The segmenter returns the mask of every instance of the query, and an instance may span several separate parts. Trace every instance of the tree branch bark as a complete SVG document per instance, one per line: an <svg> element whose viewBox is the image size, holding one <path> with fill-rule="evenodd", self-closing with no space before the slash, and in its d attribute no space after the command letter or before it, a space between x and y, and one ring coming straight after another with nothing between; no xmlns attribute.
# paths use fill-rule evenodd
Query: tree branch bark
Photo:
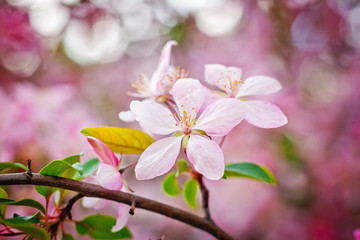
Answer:
<svg viewBox="0 0 360 240"><path fill-rule="evenodd" d="M129 193L109 190L98 185L83 182L70 179L43 175L35 173L30 176L26 173L15 173L13 174L0 174L0 185L38 185L61 188L74 191L80 193L85 196L101 198L123 203L127 204L131 206L134 201L136 201L136 208L144 209L178 220L196 228L201 229L209 233L215 237L222 240L232 240L233 238L212 222L206 219L177 208L152 200Z"/></svg>

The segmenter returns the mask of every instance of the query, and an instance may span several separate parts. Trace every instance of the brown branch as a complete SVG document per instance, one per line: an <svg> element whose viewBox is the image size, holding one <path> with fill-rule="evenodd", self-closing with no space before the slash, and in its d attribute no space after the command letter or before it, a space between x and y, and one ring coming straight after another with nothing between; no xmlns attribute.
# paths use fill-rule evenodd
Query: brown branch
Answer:
<svg viewBox="0 0 360 240"><path fill-rule="evenodd" d="M77 192L85 196L101 198L123 203L127 204L131 206L134 200L136 200L136 208L146 209L180 221L192 226L203 230L209 233L215 237L222 240L232 240L232 237L222 230L222 229L212 222L206 219L177 208L152 200L129 193L118 191L109 190L97 185L69 179L57 177L41 175L36 173L31 174L34 176L30 177L25 173L16 173L14 174L0 174L0 185L38 185L61 188Z"/></svg>

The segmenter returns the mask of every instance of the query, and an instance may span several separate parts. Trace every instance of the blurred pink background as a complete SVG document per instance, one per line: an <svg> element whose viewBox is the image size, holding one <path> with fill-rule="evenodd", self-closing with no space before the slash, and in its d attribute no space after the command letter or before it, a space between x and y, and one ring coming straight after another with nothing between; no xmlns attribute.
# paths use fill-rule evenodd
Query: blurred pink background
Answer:
<svg viewBox="0 0 360 240"><path fill-rule="evenodd" d="M273 171L279 182L278 187L243 179L230 179L206 182L210 192L210 207L214 221L236 239L259 240L291 239L296 240L353 240L353 231L360 226L360 2L349 0L249 0L239 1L217 0L163 0L159 1L125 0L2 0L0 6L0 161L22 162L32 158L34 171L40 170L47 162L84 152L82 162L94 156L80 130L87 127L108 126L139 128L137 123L125 123L118 119L118 113L127 109L132 98L126 93L131 90L130 84L142 73L149 75L155 70L162 45L171 38L179 42L179 46L174 48L172 60L173 64L189 70L189 76L203 81L204 65L212 63L241 67L245 78L254 75L266 75L277 78L283 84L283 90L269 97L287 114L289 122L286 126L271 130L260 129L243 122L230 133L223 146L226 162L255 162L266 166ZM166 239L214 239L206 233L163 216L137 209L128 225L135 239L157 239L164 235ZM148 181L137 182L131 168L124 177L136 194L174 205L201 215L201 209L193 210L186 206L181 196L173 198L162 193L161 184L164 176ZM10 187L10 197L16 199L33 196L33 187ZM73 217L79 220L93 212L83 208L79 202ZM124 156L124 162L134 162L138 156ZM104 211L112 216L115 212L110 208Z"/></svg>

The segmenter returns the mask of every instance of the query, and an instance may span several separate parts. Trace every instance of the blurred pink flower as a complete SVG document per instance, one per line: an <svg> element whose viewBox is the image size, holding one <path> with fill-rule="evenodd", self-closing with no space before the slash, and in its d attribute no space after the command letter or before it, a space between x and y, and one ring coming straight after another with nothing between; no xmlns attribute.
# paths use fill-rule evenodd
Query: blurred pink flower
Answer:
<svg viewBox="0 0 360 240"><path fill-rule="evenodd" d="M111 151L109 147L101 141L95 138L91 137L87 137L87 139L95 153L99 157L100 163L95 179L95 181L103 187L112 190L120 190L123 186L123 182L121 174L118 170L119 162L115 154ZM119 202L118 207L118 212L116 224L111 231L115 232L123 228L126 224L128 220L129 215L127 209L127 205ZM83 206L90 208L100 209L106 206L110 202L103 199L89 197L85 197L83 201Z"/></svg>
<svg viewBox="0 0 360 240"><path fill-rule="evenodd" d="M101 124L99 118L90 112L87 104L80 100L76 94L76 90L73 86L65 84L54 84L49 86L39 87L29 83L19 83L12 86L9 91L0 88L0 100L3 104L3 108L0 114L0 161L16 161L23 162L30 157L38 160L33 162L34 169L40 169L41 164L52 159L61 159L75 153L81 152L86 146L80 133L81 129Z"/></svg>
<svg viewBox="0 0 360 240"><path fill-rule="evenodd" d="M359 229L355 229L353 233L354 239L355 240L360 240L360 229L358 228Z"/></svg>
<svg viewBox="0 0 360 240"><path fill-rule="evenodd" d="M20 76L27 77L33 74L37 69L40 64L43 53L42 49L42 45L40 40L32 28L29 22L27 12L23 9L12 6L2 1L0 4L0 64L12 73Z"/></svg>
<svg viewBox="0 0 360 240"><path fill-rule="evenodd" d="M275 93L281 89L281 85L276 79L265 76L255 76L242 80L241 76L242 74L242 69L235 67L228 67L218 64L209 64L205 66L205 80L206 82L219 88L224 91L229 98L239 98L251 95L262 95ZM277 106L266 101L252 100L245 100L243 105L247 110L245 120L255 126L263 128L276 128L284 125L288 122L286 117L283 113Z"/></svg>
<svg viewBox="0 0 360 240"><path fill-rule="evenodd" d="M224 168L224 157L221 149L218 144L208 136L224 136L235 126L240 123L244 116L244 108L240 107L242 102L231 98L218 100L210 105L198 116L198 112L205 100L203 88L199 81L194 79L181 79L175 83L170 93L171 93L176 103L173 113L167 108L153 101L133 101L130 105L131 110L135 115L137 120L143 128L155 134L166 135L175 133L173 136L162 139L154 143L145 150L141 156L138 163L135 168L136 177L140 180L150 179L163 174L170 170L175 162L180 150L181 142L189 160L197 171L209 179L215 180L219 179L223 176Z"/></svg>

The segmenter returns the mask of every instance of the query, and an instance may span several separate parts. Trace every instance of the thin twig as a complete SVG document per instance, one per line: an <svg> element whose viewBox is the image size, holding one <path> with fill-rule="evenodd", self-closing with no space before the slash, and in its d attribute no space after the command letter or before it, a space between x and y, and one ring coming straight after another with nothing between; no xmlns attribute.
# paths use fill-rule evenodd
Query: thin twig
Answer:
<svg viewBox="0 0 360 240"><path fill-rule="evenodd" d="M165 204L129 193L118 191L109 190L98 185L64 178L49 176L34 173L32 178L27 177L27 173L15 173L13 174L0 174L0 185L38 185L61 188L81 193L85 196L101 198L123 203L130 205L132 204L132 200L136 198L136 207L158 213L163 215L180 221L189 224L189 225L203 230L209 233L215 237L222 240L232 240L232 237L222 230L220 227L204 218L195 215L185 211Z"/></svg>
<svg viewBox="0 0 360 240"><path fill-rule="evenodd" d="M134 213L136 205L136 198L134 198L132 202L131 207L129 211L130 216L131 215L134 215L135 211Z"/></svg>
<svg viewBox="0 0 360 240"><path fill-rule="evenodd" d="M32 159L28 159L27 162L27 166L28 170L27 175L30 177L32 177L31 160Z"/></svg>
<svg viewBox="0 0 360 240"><path fill-rule="evenodd" d="M49 227L49 232L51 236L52 237L56 235L58 230L59 225L66 219L67 216L71 221L72 219L72 217L71 210L76 201L85 196L79 192L78 194L71 198L68 202L66 206L62 209L61 210L58 221L57 221Z"/></svg>
<svg viewBox="0 0 360 240"><path fill-rule="evenodd" d="M66 215L71 221L72 219L71 210L76 201L84 197L84 195L80 193L79 193L70 199L65 207L66 208L61 209L60 218L66 219Z"/></svg>
<svg viewBox="0 0 360 240"><path fill-rule="evenodd" d="M203 181L203 175L199 174L197 174L197 178L198 182L199 182L202 199L202 207L204 211L205 215L205 219L213 223L214 223L213 219L211 217L209 207L209 192Z"/></svg>

